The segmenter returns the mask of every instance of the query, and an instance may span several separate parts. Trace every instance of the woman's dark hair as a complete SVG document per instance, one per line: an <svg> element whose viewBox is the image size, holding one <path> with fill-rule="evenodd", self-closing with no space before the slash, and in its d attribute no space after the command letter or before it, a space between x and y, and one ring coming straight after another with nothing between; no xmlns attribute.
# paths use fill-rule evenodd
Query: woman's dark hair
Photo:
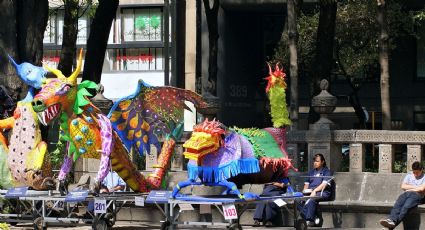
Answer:
<svg viewBox="0 0 425 230"><path fill-rule="evenodd" d="M323 155L324 154L317 153L319 154L315 154L314 157L315 160L318 156L320 159L320 160L324 162L323 165L323 167L326 167L326 161Z"/></svg>
<svg viewBox="0 0 425 230"><path fill-rule="evenodd" d="M412 170L422 170L423 168L422 164L418 161L415 161L412 165Z"/></svg>

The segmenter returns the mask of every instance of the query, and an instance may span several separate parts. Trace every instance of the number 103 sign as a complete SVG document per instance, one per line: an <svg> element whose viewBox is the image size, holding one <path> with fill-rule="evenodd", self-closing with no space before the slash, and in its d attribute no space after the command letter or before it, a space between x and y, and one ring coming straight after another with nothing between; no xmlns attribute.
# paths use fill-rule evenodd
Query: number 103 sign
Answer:
<svg viewBox="0 0 425 230"><path fill-rule="evenodd" d="M226 204L228 205L223 205L223 211L224 217L226 220L237 219L238 217L235 205L233 204Z"/></svg>

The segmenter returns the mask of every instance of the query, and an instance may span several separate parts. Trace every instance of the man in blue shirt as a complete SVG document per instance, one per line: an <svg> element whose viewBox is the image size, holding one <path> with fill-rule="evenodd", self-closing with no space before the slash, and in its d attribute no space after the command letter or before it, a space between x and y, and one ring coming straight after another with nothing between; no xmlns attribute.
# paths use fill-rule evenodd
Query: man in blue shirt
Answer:
<svg viewBox="0 0 425 230"><path fill-rule="evenodd" d="M321 198L315 199L310 199L306 201L303 205L298 206L300 210L301 214L307 222L307 226L315 226L314 222L316 215L316 211L318 203L322 201L330 200L331 196L331 190L329 184L329 182L333 174L326 165L325 157L321 154L315 154L313 158L313 169L309 171L308 176L304 184L303 191L311 190L310 196L318 196Z"/></svg>
<svg viewBox="0 0 425 230"><path fill-rule="evenodd" d="M381 225L389 229L393 229L400 223L401 223L408 211L413 208L422 203L425 193L425 177L423 171L423 165L417 161L412 164L412 173L407 174L403 181L401 188L405 191L398 198L388 218L381 219L380 222Z"/></svg>
<svg viewBox="0 0 425 230"><path fill-rule="evenodd" d="M100 191L100 193L116 192L120 192L125 190L126 183L123 180L115 171L110 171L103 181L102 183L102 187Z"/></svg>

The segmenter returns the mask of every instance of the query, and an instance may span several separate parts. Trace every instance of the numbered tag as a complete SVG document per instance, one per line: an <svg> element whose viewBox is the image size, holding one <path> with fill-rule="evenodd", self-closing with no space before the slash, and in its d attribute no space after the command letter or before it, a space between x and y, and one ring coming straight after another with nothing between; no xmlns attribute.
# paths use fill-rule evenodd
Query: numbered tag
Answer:
<svg viewBox="0 0 425 230"><path fill-rule="evenodd" d="M223 211L224 217L226 220L237 219L238 217L235 205L233 204L229 204L227 205L223 205Z"/></svg>
<svg viewBox="0 0 425 230"><path fill-rule="evenodd" d="M145 201L144 197L140 196L136 196L135 199L135 206L144 206L144 201Z"/></svg>
<svg viewBox="0 0 425 230"><path fill-rule="evenodd" d="M94 206L94 212L95 214L99 214L106 213L106 200L104 199L95 199Z"/></svg>
<svg viewBox="0 0 425 230"><path fill-rule="evenodd" d="M275 201L274 199L274 203L279 207L281 207L287 204L284 200L280 199L276 199Z"/></svg>
<svg viewBox="0 0 425 230"><path fill-rule="evenodd" d="M57 201L56 208L56 210L64 210L64 208L65 202L63 201Z"/></svg>

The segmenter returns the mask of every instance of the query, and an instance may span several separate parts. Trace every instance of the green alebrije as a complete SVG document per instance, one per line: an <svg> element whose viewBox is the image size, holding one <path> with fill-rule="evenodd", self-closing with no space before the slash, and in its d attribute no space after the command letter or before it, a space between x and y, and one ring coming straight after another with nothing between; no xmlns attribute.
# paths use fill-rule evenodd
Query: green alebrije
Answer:
<svg viewBox="0 0 425 230"><path fill-rule="evenodd" d="M74 113L79 114L80 114L84 111L79 107L82 107L89 104L90 103L87 99L86 96L93 96L86 90L89 89L97 89L97 85L96 83L91 81L85 80L79 84L75 101L73 108Z"/></svg>
<svg viewBox="0 0 425 230"><path fill-rule="evenodd" d="M275 87L270 88L268 95L269 97L271 108L271 114L273 125L276 128L287 126L291 124L291 122L289 118L289 114L287 109L285 89L283 87L279 87L273 86Z"/></svg>

